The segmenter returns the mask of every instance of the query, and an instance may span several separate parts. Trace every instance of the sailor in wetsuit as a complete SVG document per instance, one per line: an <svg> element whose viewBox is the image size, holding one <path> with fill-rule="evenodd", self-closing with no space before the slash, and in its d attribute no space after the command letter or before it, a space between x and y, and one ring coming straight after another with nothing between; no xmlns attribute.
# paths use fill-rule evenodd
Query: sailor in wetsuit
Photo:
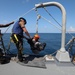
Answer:
<svg viewBox="0 0 75 75"><path fill-rule="evenodd" d="M44 50L44 49L46 45L46 43L41 43L39 40L40 36L37 34L35 35L34 36L32 39L28 39L28 43L30 44L31 49L33 53L37 54L41 51Z"/></svg>

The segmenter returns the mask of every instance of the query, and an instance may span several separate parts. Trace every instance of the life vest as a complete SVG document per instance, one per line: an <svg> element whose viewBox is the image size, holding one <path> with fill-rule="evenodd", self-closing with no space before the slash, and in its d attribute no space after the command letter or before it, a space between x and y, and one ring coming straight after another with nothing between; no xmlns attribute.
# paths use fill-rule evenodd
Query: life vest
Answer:
<svg viewBox="0 0 75 75"><path fill-rule="evenodd" d="M12 31L12 33L21 35L22 37L23 35L23 31L20 25L19 26L19 21L17 21L14 25Z"/></svg>

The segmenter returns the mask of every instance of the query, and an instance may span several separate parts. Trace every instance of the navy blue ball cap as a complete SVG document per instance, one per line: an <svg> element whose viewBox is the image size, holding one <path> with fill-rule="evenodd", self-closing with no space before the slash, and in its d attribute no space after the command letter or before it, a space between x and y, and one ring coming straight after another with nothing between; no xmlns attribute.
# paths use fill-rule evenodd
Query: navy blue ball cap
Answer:
<svg viewBox="0 0 75 75"><path fill-rule="evenodd" d="M20 17L19 20L20 22L21 19L24 20L25 24L27 23L26 19L22 17Z"/></svg>

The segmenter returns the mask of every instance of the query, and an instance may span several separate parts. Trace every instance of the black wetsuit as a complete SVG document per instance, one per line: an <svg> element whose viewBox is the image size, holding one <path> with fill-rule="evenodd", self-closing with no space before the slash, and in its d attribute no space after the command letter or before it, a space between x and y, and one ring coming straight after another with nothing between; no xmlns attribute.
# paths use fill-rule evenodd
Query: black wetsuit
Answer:
<svg viewBox="0 0 75 75"><path fill-rule="evenodd" d="M46 45L46 43L42 43L38 41L34 43L32 40L34 39L28 39L28 43L30 44L31 49L33 53L37 54L41 51L44 50L44 49Z"/></svg>

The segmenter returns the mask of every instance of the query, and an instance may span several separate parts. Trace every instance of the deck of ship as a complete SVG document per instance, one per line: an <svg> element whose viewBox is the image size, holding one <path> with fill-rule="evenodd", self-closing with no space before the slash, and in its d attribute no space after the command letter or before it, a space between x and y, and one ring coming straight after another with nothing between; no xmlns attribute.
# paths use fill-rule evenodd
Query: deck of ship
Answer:
<svg viewBox="0 0 75 75"><path fill-rule="evenodd" d="M31 67L23 66L19 64L14 61L10 61L10 63L4 65L0 65L0 75L75 75L75 65L71 63L58 63L58 61L56 61L46 62L46 67L48 68L45 69L41 68Z"/></svg>

